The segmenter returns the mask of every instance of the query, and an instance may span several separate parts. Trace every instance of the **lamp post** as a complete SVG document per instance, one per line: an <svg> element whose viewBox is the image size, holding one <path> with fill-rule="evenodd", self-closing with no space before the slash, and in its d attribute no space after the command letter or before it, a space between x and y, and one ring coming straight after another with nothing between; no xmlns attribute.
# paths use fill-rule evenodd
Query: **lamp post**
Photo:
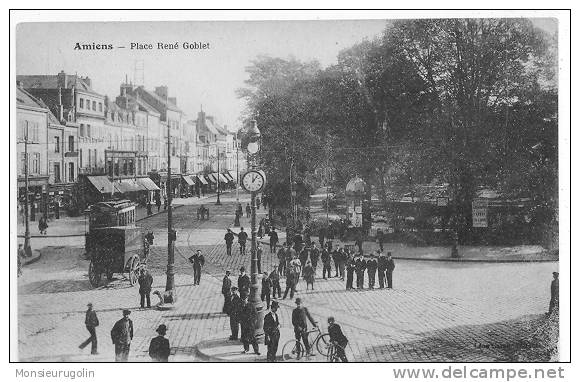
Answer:
<svg viewBox="0 0 580 382"><path fill-rule="evenodd" d="M175 247L176 233L173 229L172 224L172 198L171 171L171 146L170 127L168 123L167 132L167 152L168 156L167 175L168 177L166 185L169 184L167 195L168 212L167 216L168 220L168 262L166 274L167 275L166 282L166 288L163 297L163 303L157 308L164 310L173 308L175 303L177 300L177 296L175 291L174 278L175 273L174 262L174 251Z"/></svg>
<svg viewBox="0 0 580 382"><path fill-rule="evenodd" d="M258 273L257 264L257 241L256 218L256 192L251 192L251 284L249 302L255 307L257 314L257 321L255 329L255 335L259 336L263 335L263 322L265 314L264 307L259 295ZM246 148L248 154L247 157L248 168L256 169L256 157L261 148L260 142L261 134L258 128L255 120L251 120L249 129L246 132L248 140Z"/></svg>
<svg viewBox="0 0 580 382"><path fill-rule="evenodd" d="M30 240L29 217L29 181L28 158L28 131L28 121L26 121L26 127L24 140L25 152L25 162L24 166L25 176L25 234L24 249L25 253L28 257L32 256L32 251L30 245Z"/></svg>

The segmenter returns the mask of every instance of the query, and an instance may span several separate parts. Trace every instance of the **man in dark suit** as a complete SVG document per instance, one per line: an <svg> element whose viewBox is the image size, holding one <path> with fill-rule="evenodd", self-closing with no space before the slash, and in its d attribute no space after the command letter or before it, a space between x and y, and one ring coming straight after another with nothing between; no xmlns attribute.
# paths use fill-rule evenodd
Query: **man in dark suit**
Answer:
<svg viewBox="0 0 580 382"><path fill-rule="evenodd" d="M224 304L222 310L222 312L227 314L229 315L231 303L231 288L232 284L230 278L229 279L230 273L228 269L222 281L222 294L224 297Z"/></svg>
<svg viewBox="0 0 580 382"><path fill-rule="evenodd" d="M231 287L232 294L230 310L230 320L231 336L228 338L231 340L237 340L239 331L239 316L241 308L241 300L238 294L238 287Z"/></svg>
<svg viewBox="0 0 580 382"><path fill-rule="evenodd" d="M152 339L150 343L149 350L149 355L153 362L168 362L168 358L170 354L170 347L169 340L164 337L167 331L166 325L162 324L156 329L158 336Z"/></svg>
<svg viewBox="0 0 580 382"><path fill-rule="evenodd" d="M240 295L242 299L249 294L251 283L251 281L249 277L245 272L245 267L242 266L240 269L240 273L238 278L238 282L237 282Z"/></svg>
<svg viewBox="0 0 580 382"><path fill-rule="evenodd" d="M385 286L385 273L387 266L387 259L382 251L379 251L379 255L377 263L378 274L379 288L384 288Z"/></svg>
<svg viewBox="0 0 580 382"><path fill-rule="evenodd" d="M342 362L348 362L348 360L345 353L345 349L348 343L348 340L343 333L340 326L335 323L334 317L328 317L328 332L330 337L330 341L336 345L336 355L340 358Z"/></svg>
<svg viewBox="0 0 580 382"><path fill-rule="evenodd" d="M261 283L261 301L266 301L267 305L267 309L271 308L270 307L270 304L272 288L272 280L268 277L268 273L264 271Z"/></svg>
<svg viewBox="0 0 580 382"><path fill-rule="evenodd" d="M194 264L193 265L194 275L194 285L199 285L201 276L201 270L205 263L205 259L201 252L201 250L197 250L195 254L189 258L190 263Z"/></svg>
<svg viewBox="0 0 580 382"><path fill-rule="evenodd" d="M393 279L392 281L393 272L395 268L395 264L390 251L389 253L388 251L387 256L386 272L387 282L387 287L388 289L392 289L393 285Z"/></svg>
<svg viewBox="0 0 580 382"><path fill-rule="evenodd" d="M227 255L230 256L231 256L232 252L232 247L234 239L234 235L232 231L229 229L228 229L226 234L225 234L224 238L226 245Z"/></svg>
<svg viewBox="0 0 580 382"><path fill-rule="evenodd" d="M280 337L280 323L278 318L277 311L279 306L277 301L273 301L271 305L271 311L264 317L264 321L263 328L265 336L265 343L268 347L267 354L267 362L275 362L278 345Z"/></svg>
<svg viewBox="0 0 580 382"><path fill-rule="evenodd" d="M270 231L268 235L270 236L270 252L275 254L277 245L279 238L278 240L278 235L273 226L271 231Z"/></svg>
<svg viewBox="0 0 580 382"><path fill-rule="evenodd" d="M367 260L367 271L368 277L369 289L374 289L376 272L378 266L377 261L374 257L371 257L371 258Z"/></svg>
<svg viewBox="0 0 580 382"><path fill-rule="evenodd" d="M302 340L306 350L307 355L311 355L311 348L308 339L308 325L307 320L311 322L314 327L317 327L317 322L315 322L311 315L306 307L302 307L300 298L296 298L295 302L297 306L292 313L292 324L294 328L295 339L298 341Z"/></svg>
<svg viewBox="0 0 580 382"><path fill-rule="evenodd" d="M111 337L112 341L115 346L115 362L127 362L130 349L130 345L133 337L133 324L129 317L131 313L130 310L125 309L123 312L123 318L117 321L114 325L111 331Z"/></svg>
<svg viewBox="0 0 580 382"><path fill-rule="evenodd" d="M138 280L139 285L140 303L140 307L143 308L145 307L145 300L147 304L147 308L151 308L150 296L153 280L152 276L145 268L141 268L140 273Z"/></svg>
<svg viewBox="0 0 580 382"><path fill-rule="evenodd" d="M270 273L269 278L272 282L272 297L275 298L277 294L279 300L281 297L280 275L279 273L276 265L274 265L273 269L274 270Z"/></svg>
<svg viewBox="0 0 580 382"><path fill-rule="evenodd" d="M248 298L246 295L242 300L240 314L241 336L242 341L244 350L243 349L243 353L247 353L249 350L249 345L251 344L253 348L255 354L260 355L259 350L258 344L254 333L256 325L257 315L256 309L252 304L248 303Z"/></svg>
<svg viewBox="0 0 580 382"><path fill-rule="evenodd" d="M361 253L359 253L359 255L355 261L355 270L357 278L356 280L357 288L360 289L364 289L364 272L366 268L366 262L363 257Z"/></svg>
<svg viewBox="0 0 580 382"><path fill-rule="evenodd" d="M242 226L240 229L240 231L237 236L238 236L238 241L240 248L240 253L241 255L245 255L246 253L246 244L248 236L248 235L244 230Z"/></svg>
<svg viewBox="0 0 580 382"><path fill-rule="evenodd" d="M87 309L85 317L85 325L91 336L78 347L83 350L90 342L91 344L91 354L96 355L98 354L97 349L97 343L96 328L99 324L99 321L95 311L93 310L93 306L92 302L87 304Z"/></svg>

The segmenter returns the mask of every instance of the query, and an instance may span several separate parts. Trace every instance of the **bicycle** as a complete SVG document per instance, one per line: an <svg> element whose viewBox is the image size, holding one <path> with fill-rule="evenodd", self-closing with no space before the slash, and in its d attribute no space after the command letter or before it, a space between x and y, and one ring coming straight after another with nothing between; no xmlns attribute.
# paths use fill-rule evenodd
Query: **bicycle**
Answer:
<svg viewBox="0 0 580 382"><path fill-rule="evenodd" d="M342 362L342 361L338 355L337 348L342 348L344 352L344 349L340 345L334 342L331 342L328 349L327 360L329 362Z"/></svg>
<svg viewBox="0 0 580 382"><path fill-rule="evenodd" d="M322 333L321 329L317 326L306 332L310 334L316 333L316 337L312 341L308 338L310 349L314 346L320 355L324 356L328 356L328 352L331 345L330 342L330 337L328 333ZM282 357L284 361L290 360L294 360L298 361L304 357L306 351L305 347L300 340L292 339L285 343L282 349Z"/></svg>

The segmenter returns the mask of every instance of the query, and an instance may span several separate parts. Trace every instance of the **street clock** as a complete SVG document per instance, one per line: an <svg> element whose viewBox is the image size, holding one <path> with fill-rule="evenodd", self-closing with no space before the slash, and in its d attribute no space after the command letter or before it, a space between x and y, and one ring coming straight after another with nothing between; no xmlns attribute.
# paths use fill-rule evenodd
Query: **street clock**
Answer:
<svg viewBox="0 0 580 382"><path fill-rule="evenodd" d="M262 191L265 185L266 181L265 174L263 171L255 170L251 170L243 175L242 180L242 185L244 189L250 192L258 192Z"/></svg>

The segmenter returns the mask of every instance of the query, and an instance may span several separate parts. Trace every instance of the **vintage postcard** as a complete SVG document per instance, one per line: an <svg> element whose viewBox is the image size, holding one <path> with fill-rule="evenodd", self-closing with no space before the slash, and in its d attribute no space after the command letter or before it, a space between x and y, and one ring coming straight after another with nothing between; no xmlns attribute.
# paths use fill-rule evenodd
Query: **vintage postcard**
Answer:
<svg viewBox="0 0 580 382"><path fill-rule="evenodd" d="M561 113L570 96L561 89L566 62L561 43L568 12L382 12L327 18L306 12L294 21L269 18L205 20L196 17L145 21L120 20L105 12L102 21L79 21L63 11L57 19L19 20L14 29L13 120L10 131L13 161L11 211L17 224L10 252L15 299L10 302L17 342L9 357L16 362L237 362L318 363L334 362L525 363L569 361L569 321L559 311L570 313L568 293L559 288L560 277L570 285L568 222L568 194L562 141L569 142L568 116ZM413 378L412 371L400 369L400 378Z"/></svg>

